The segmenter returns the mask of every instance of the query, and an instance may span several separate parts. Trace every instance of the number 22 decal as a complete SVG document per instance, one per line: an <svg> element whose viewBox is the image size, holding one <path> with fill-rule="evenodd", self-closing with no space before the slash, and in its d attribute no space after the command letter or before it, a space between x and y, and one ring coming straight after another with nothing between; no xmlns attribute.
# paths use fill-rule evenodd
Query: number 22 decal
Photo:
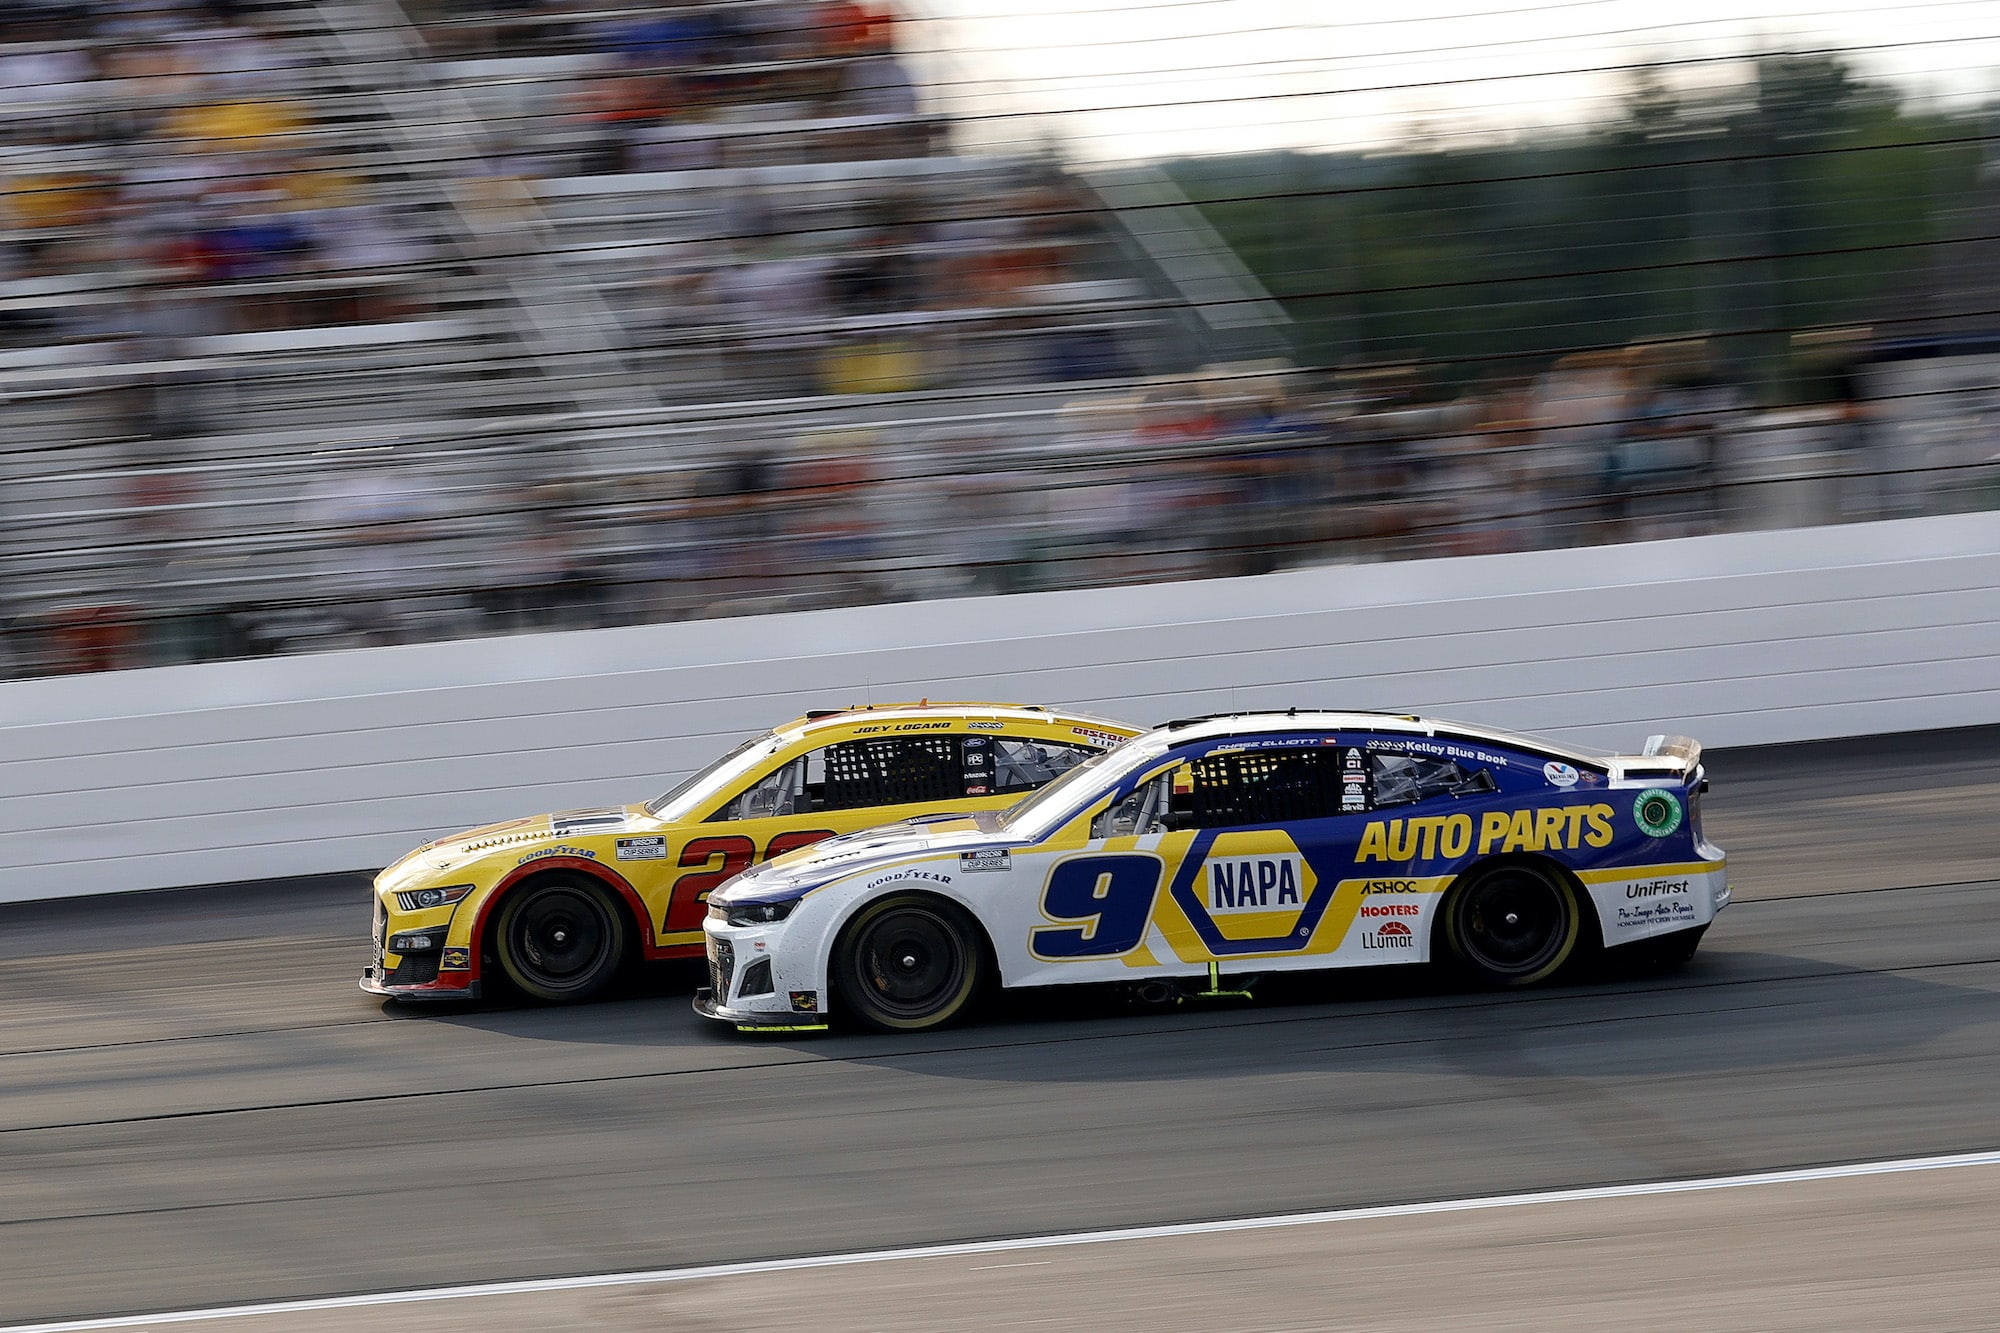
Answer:
<svg viewBox="0 0 2000 1333"><path fill-rule="evenodd" d="M1163 876L1163 864L1157 857L1132 854L1082 857L1060 862L1051 872L1042 897L1042 911L1055 921L1078 923L1035 927L1030 934L1030 949L1038 958L1053 959L1108 957L1128 953L1142 942Z"/></svg>
<svg viewBox="0 0 2000 1333"><path fill-rule="evenodd" d="M708 894L757 860L755 842L742 834L693 838L682 849L676 864L691 870L674 881L662 924L663 943L672 943L675 935L691 936L698 943ZM831 830L806 830L776 834L767 844L763 859L769 859L833 835Z"/></svg>

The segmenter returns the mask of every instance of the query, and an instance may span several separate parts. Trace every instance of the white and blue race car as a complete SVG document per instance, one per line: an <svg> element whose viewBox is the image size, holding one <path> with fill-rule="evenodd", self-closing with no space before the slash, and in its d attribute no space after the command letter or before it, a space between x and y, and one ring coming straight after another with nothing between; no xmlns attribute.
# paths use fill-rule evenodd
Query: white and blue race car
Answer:
<svg viewBox="0 0 2000 1333"><path fill-rule="evenodd" d="M1686 738L1652 737L1641 755L1601 755L1508 733L1399 715L1289 712L1222 715L1171 724L1096 756L1007 810L897 824L830 839L745 872L712 894L704 926L711 985L694 1000L699 1013L746 1028L815 1028L836 1014L877 1030L917 1030L956 1019L985 987L1121 982L1151 989L1225 994L1232 975L1448 960L1491 986L1523 986L1551 978L1580 956L1605 948L1663 963L1685 961L1729 896L1724 854L1700 833L1701 747Z"/></svg>

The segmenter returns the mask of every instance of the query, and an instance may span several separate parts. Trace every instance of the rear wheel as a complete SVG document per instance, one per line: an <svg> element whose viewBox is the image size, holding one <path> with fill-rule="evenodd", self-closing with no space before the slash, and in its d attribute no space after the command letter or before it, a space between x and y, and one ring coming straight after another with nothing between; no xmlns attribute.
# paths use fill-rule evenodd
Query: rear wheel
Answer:
<svg viewBox="0 0 2000 1333"><path fill-rule="evenodd" d="M496 948L501 968L509 980L527 995L548 1002L575 1002L595 997L610 985L622 966L627 946L627 924L622 909L603 888L580 878L566 877L536 881L510 894L500 910L496 930Z"/></svg>
<svg viewBox="0 0 2000 1333"><path fill-rule="evenodd" d="M1448 945L1462 966L1485 985L1511 987L1530 985L1553 976L1574 955L1581 932L1581 915L1575 892L1567 879L1547 869L1527 863L1505 863L1480 870L1453 891L1446 915Z"/></svg>
<svg viewBox="0 0 2000 1333"><path fill-rule="evenodd" d="M956 905L922 896L900 896L880 900L865 907L842 933L833 953L831 972L837 997L861 1024L882 1031L914 1031L942 1025L962 1015L975 997L986 971L977 928Z"/></svg>

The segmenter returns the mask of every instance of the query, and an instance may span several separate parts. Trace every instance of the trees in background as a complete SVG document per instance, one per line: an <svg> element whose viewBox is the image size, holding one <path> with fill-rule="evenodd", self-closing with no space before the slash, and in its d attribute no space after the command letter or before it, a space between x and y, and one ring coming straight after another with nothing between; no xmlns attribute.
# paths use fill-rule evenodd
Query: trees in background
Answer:
<svg viewBox="0 0 2000 1333"><path fill-rule="evenodd" d="M1299 360L1320 366L1409 358L1430 362L1445 380L1476 381L1530 373L1562 351L1707 335L1739 376L1778 396L1792 390L1791 334L1802 329L1866 321L1885 334L1921 331L1948 306L1963 319L2000 324L2000 294L1967 303L1962 248L1996 228L1982 224L1985 118L1976 111L1918 110L1829 54L1771 54L1746 62L1746 78L1689 87L1655 66L1636 69L1612 120L1559 137L1450 145L1411 143L1386 154L1275 154L1177 161L1169 169L1296 320Z"/></svg>

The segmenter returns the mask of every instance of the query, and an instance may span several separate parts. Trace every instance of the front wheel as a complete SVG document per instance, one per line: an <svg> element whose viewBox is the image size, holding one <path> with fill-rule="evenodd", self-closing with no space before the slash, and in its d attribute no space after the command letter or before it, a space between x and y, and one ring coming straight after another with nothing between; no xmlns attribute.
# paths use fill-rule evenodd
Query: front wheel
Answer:
<svg viewBox="0 0 2000 1333"><path fill-rule="evenodd" d="M898 896L871 903L843 931L833 954L831 972L837 997L861 1024L880 1031L915 1031L942 1025L964 1014L983 981L985 966L976 928L959 908L941 900L917 896Z"/></svg>
<svg viewBox="0 0 2000 1333"><path fill-rule="evenodd" d="M1478 980L1493 987L1521 987L1552 977L1574 955L1581 932L1581 915L1575 892L1566 878L1535 865L1514 863L1494 866L1479 872L1454 890L1446 912L1447 941L1458 962Z"/></svg>
<svg viewBox="0 0 2000 1333"><path fill-rule="evenodd" d="M583 879L567 877L534 882L510 894L501 908L496 927L497 952L502 971L515 986L533 998L552 1003L576 1002L595 997L608 987L620 969L626 952L627 932L625 914L604 889Z"/></svg>

